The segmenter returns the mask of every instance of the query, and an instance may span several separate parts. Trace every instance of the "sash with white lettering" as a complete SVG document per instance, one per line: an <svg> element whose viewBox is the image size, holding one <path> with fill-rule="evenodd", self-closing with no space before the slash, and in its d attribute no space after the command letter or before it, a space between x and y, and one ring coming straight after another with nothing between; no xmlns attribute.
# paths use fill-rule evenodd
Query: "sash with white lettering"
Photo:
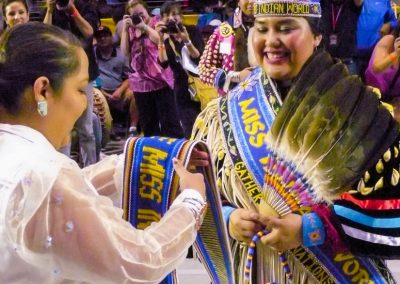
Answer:
<svg viewBox="0 0 400 284"><path fill-rule="evenodd" d="M123 199L124 218L139 229L144 229L153 222L158 222L168 209L178 193L179 183L173 168L172 158L177 157L187 166L192 151L195 147L200 150L210 152L204 142L156 137L140 137L127 140L125 148L124 188ZM206 194L209 205L203 220L203 224L198 232L194 246L213 283L232 283L233 267L227 232L225 227L221 210L222 206L218 190L216 189L214 172L212 162L209 160L209 167L199 167L198 171L204 174L207 189ZM172 272L160 283L177 283L176 273Z"/></svg>
<svg viewBox="0 0 400 284"><path fill-rule="evenodd" d="M223 129L225 144L229 154L242 183L250 197L258 205L261 199L261 191L264 181L264 168L267 152L264 142L266 135L274 120L276 113L280 108L276 105L281 103L276 91L272 85L262 72L261 68L254 70L248 79L240 84L226 97L221 99L219 105L220 122ZM300 247L290 252L316 280L322 283L388 283L386 277L391 279L383 262L355 256L351 254L336 254L328 245L309 248Z"/></svg>

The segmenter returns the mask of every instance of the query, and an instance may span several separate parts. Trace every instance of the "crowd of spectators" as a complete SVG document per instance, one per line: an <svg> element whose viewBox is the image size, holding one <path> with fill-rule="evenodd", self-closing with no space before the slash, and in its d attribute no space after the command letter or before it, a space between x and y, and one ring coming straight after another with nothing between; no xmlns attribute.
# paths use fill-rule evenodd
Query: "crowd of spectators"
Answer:
<svg viewBox="0 0 400 284"><path fill-rule="evenodd" d="M247 77L255 63L249 43L252 35L252 24L251 11L242 5L249 1L185 1L177 2L132 0L128 2L120 1L90 1L76 0L72 1L50 0L44 2L19 0L4 0L2 4L2 16L0 30L28 22L33 8L42 5L42 19L45 23L55 25L71 32L82 41L89 59L89 85L86 91L88 102L101 101L101 105L89 103L87 110L78 121L75 127L79 143L80 161L82 165L90 165L99 160L102 147L111 138L120 139L109 122L104 122L105 113L114 120L114 125L123 125L128 135L157 135L189 138L194 121L200 110L199 103L191 99L188 89L188 74L199 76L204 83L218 87L220 95L225 95L228 90ZM371 85L380 89L385 100L397 105L398 87L398 38L396 13L390 0L321 0L322 14L319 26L323 35L323 47L334 57L346 64L350 73L358 75ZM186 12L198 14L196 25L183 25ZM114 20L111 28L100 23L106 17ZM181 58L188 58L195 70L188 68ZM60 151L70 156L70 145ZM386 94L391 85L390 95Z"/></svg>

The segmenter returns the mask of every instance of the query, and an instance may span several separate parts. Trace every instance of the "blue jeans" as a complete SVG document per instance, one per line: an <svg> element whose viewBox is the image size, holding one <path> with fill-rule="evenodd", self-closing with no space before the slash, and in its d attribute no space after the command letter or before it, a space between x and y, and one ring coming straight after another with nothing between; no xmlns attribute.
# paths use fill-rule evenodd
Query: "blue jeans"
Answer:
<svg viewBox="0 0 400 284"><path fill-rule="evenodd" d="M100 154L102 146L102 132L101 123L99 117L94 113L92 113L93 128L94 132L96 148L96 160L99 161L100 159Z"/></svg>
<svg viewBox="0 0 400 284"><path fill-rule="evenodd" d="M351 75L359 75L358 68L356 61L351 58L346 58L341 61L347 66L348 70Z"/></svg>

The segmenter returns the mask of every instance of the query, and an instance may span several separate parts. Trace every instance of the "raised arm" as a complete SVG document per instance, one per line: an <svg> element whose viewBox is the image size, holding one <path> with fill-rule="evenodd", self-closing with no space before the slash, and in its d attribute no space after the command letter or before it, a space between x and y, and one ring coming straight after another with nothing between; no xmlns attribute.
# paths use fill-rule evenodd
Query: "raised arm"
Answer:
<svg viewBox="0 0 400 284"><path fill-rule="evenodd" d="M52 24L53 16L53 12L55 4L55 0L47 0L46 3L46 13L44 18L43 23L51 25Z"/></svg>
<svg viewBox="0 0 400 284"><path fill-rule="evenodd" d="M374 53L372 68L375 73L380 73L384 71L393 65L397 64L400 54L400 38L395 39L393 35L386 35L379 41L375 48Z"/></svg>
<svg viewBox="0 0 400 284"><path fill-rule="evenodd" d="M132 25L132 21L129 15L124 15L123 20L121 38L121 50L125 56L130 57L131 55L130 46L129 29Z"/></svg>

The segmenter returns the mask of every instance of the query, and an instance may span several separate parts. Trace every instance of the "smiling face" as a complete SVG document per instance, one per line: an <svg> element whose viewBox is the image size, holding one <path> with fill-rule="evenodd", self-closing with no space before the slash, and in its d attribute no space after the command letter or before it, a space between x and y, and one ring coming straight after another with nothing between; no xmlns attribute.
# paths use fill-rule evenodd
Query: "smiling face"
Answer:
<svg viewBox="0 0 400 284"><path fill-rule="evenodd" d="M267 75L276 80L285 80L292 79L298 75L304 64L313 53L314 49L318 46L322 38L321 34L317 36L312 33L309 23L302 17L276 17L266 16L256 18L254 27L253 44L258 64L263 68Z"/></svg>
<svg viewBox="0 0 400 284"><path fill-rule="evenodd" d="M25 23L29 21L29 15L26 7L23 2L17 1L9 3L4 9L5 13L5 21L8 26L11 27L16 26L14 25Z"/></svg>

